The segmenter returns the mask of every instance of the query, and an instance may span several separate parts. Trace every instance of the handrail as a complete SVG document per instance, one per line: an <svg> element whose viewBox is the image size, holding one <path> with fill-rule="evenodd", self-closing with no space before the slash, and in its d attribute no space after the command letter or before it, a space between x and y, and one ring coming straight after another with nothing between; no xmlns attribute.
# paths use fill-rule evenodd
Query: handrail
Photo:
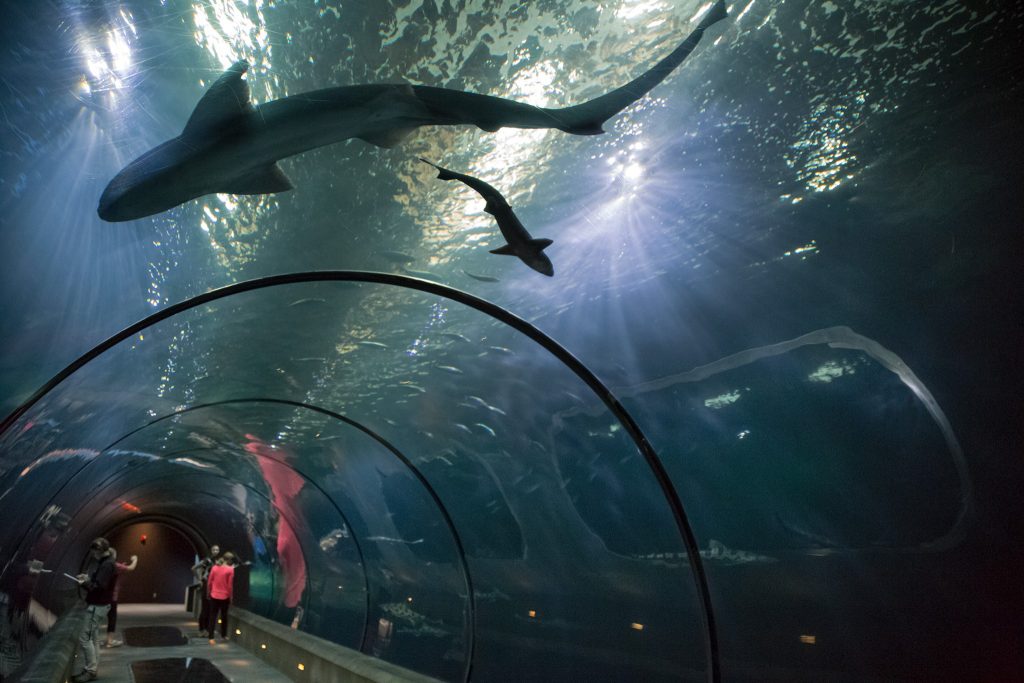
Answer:
<svg viewBox="0 0 1024 683"><path fill-rule="evenodd" d="M76 606L61 615L32 652L31 657L12 673L9 680L24 683L62 683L70 677L80 634L85 625L87 614L84 606Z"/></svg>

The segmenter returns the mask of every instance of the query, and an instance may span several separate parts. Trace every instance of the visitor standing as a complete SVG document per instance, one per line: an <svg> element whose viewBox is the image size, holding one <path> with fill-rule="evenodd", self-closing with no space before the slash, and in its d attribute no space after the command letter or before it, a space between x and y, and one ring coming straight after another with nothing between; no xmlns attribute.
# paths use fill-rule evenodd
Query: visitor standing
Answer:
<svg viewBox="0 0 1024 683"><path fill-rule="evenodd" d="M118 601L122 574L136 570L138 559L137 555L132 555L129 563L119 562L116 561L116 551L111 548L115 562L115 579L113 592L107 619L107 631L105 647L108 648L118 647L123 645L123 641L115 638L114 636L116 629Z"/></svg>
<svg viewBox="0 0 1024 683"><path fill-rule="evenodd" d="M90 546L90 563L86 571L78 575L76 579L81 587L85 588L86 620L79 638L79 648L84 658L84 668L70 680L74 683L96 680L98 675L99 644L101 625L106 618L110 607L116 576L113 556L108 540L101 537L93 540Z"/></svg>
<svg viewBox="0 0 1024 683"><path fill-rule="evenodd" d="M232 598L234 577L234 554L230 552L225 552L220 561L211 568L208 578L207 587L210 605L208 627L208 636L211 644L215 644L215 630L219 614L221 637L227 639L228 619L228 609Z"/></svg>
<svg viewBox="0 0 1024 683"><path fill-rule="evenodd" d="M219 558L220 552L219 545L215 544L210 547L210 554L192 567L195 582L198 586L198 590L201 603L201 608L198 622L200 630L204 629L208 621L209 609L209 600L207 594L207 583L209 572Z"/></svg>

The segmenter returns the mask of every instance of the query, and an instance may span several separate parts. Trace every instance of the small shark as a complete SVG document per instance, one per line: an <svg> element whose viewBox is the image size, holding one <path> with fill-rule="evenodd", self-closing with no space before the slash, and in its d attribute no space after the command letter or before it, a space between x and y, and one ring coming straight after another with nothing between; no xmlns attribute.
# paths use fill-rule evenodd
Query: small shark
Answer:
<svg viewBox="0 0 1024 683"><path fill-rule="evenodd" d="M475 177L451 171L436 165L425 159L419 159L438 170L437 178L444 180L457 180L467 185L478 193L486 200L485 211L495 217L498 226L506 242L504 246L489 251L494 254L516 256L532 269L547 276L553 276L554 272L552 262L542 251L552 243L552 239L536 239L531 236L515 214L505 198L494 187Z"/></svg>
<svg viewBox="0 0 1024 683"><path fill-rule="evenodd" d="M248 84L242 78L250 66L243 59L236 62L204 93L180 135L148 151L121 170L109 183L99 199L98 216L111 222L134 220L162 212L209 193L262 194L286 191L294 186L277 164L278 160L355 137L382 147L394 147L418 127L430 125L473 125L491 133L503 127L532 129L552 128L576 135L602 134L602 124L644 95L667 76L694 50L706 29L727 15L724 0L717 0L690 35L675 50L631 83L582 104L558 109L538 107L507 99L436 87L401 84L354 85L324 89L273 100L257 106L251 104Z"/></svg>

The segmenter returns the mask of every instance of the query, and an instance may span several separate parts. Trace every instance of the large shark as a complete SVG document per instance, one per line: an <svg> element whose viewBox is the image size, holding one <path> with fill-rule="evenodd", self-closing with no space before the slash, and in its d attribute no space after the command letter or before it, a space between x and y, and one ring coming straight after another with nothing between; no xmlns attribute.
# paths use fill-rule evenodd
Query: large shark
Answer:
<svg viewBox="0 0 1024 683"><path fill-rule="evenodd" d="M644 95L667 76L694 50L706 29L727 15L724 0L717 0L697 27L675 50L631 83L579 105L558 109L543 108L502 98L434 87L393 84L341 86L287 97L252 106L248 85L242 78L250 66L244 61L236 62L205 92L180 135L156 147L131 162L112 179L100 197L98 215L106 221L128 221L160 213L192 199L213 193L262 194L286 191L294 186L275 162L306 151L355 137L382 147L393 147L418 127L432 125L474 125L490 133L501 128L551 128L578 135L602 134L602 124Z"/></svg>
<svg viewBox="0 0 1024 683"><path fill-rule="evenodd" d="M444 180L457 180L467 185L478 193L486 200L485 211L494 217L506 242L502 247L491 250L493 254L516 256L532 269L547 276L554 276L553 265L543 250L552 244L552 239L541 239L533 238L522 224L507 201L496 188L475 177L455 172L441 167L421 157L420 160L438 170L437 178Z"/></svg>

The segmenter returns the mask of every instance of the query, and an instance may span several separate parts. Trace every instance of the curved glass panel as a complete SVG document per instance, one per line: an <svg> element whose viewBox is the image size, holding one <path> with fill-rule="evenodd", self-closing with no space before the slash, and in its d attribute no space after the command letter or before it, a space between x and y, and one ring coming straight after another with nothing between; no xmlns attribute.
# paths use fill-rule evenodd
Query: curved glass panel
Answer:
<svg viewBox="0 0 1024 683"><path fill-rule="evenodd" d="M911 658L922 664L935 653L928 644L896 652L889 645L912 622L914 629L934 633L938 608L911 612L918 595L892 573L931 584L942 580L933 568L961 544L976 501L961 447L945 414L926 385L898 355L848 328L826 328L781 343L749 349L702 366L619 391L632 412L654 416L656 424L676 427L655 430L649 435L686 500L695 506L694 525L706 539L702 548L723 640L723 676L742 678L748 675L741 662L768 658L773 650L785 652L809 671L824 671L835 665L816 657L810 647L826 640L830 651L852 659L865 646L878 652L870 662L844 665L867 676L902 666L898 657ZM855 604L882 611L902 604L908 612L898 624L856 625L857 639L845 637L851 627L849 606ZM831 603L818 601L826 586Z"/></svg>
<svg viewBox="0 0 1024 683"><path fill-rule="evenodd" d="M315 614L308 630L341 638L321 620L333 607L354 610L363 605L342 596L356 560L338 558L343 574L334 574L330 557L338 540L359 544L369 604L363 641L349 645L408 667L448 679L459 679L472 660L474 675L493 677L513 667L535 677L557 670L596 679L619 679L640 667L649 679L672 678L682 671L703 676L705 632L686 551L670 502L629 432L576 374L525 335L449 299L392 286L344 283L292 284L245 292L194 307L138 333L82 368L21 417L5 446L12 453L34 430L21 427L44 418L66 426L64 439L104 445L96 464L123 452L146 453L189 471L204 470L262 493L261 511L252 522L276 548L279 562L287 563L281 537L303 539L297 558L323 586L342 585L305 605ZM299 601L288 586L294 578L285 565L271 613L289 615ZM191 371L180 374L178 358L187 358Z"/></svg>

